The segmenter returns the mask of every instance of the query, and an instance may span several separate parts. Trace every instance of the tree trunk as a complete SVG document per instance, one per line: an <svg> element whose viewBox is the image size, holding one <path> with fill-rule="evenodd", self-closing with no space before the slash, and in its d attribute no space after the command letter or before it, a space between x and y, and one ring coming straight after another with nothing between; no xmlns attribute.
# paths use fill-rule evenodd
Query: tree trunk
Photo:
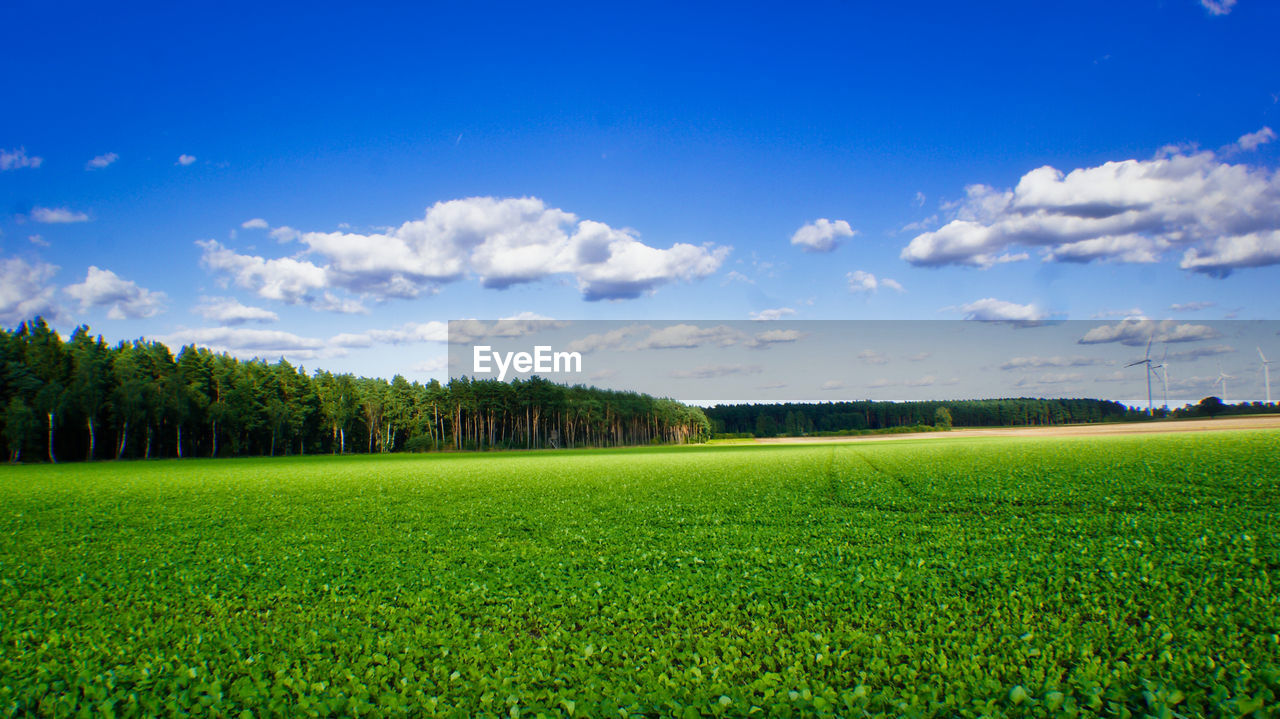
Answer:
<svg viewBox="0 0 1280 719"><path fill-rule="evenodd" d="M217 423L215 419L212 423L211 436L211 452L210 457L212 458L217 456Z"/></svg>
<svg viewBox="0 0 1280 719"><path fill-rule="evenodd" d="M123 423L119 442L117 448L115 459L119 460L122 456L127 444L128 423L127 421Z"/></svg>
<svg viewBox="0 0 1280 719"><path fill-rule="evenodd" d="M148 424L146 430L146 442L144 455L144 459L149 459L151 454L152 438L152 428L150 424Z"/></svg>
<svg viewBox="0 0 1280 719"><path fill-rule="evenodd" d="M180 422L176 424L176 438L177 458L182 459L182 426Z"/></svg>
<svg viewBox="0 0 1280 719"><path fill-rule="evenodd" d="M48 414L48 454L51 463L56 464L57 462L54 446L55 442L55 415L51 410Z"/></svg>
<svg viewBox="0 0 1280 719"><path fill-rule="evenodd" d="M274 456L274 450L276 438L276 433L273 429L271 439L269 456Z"/></svg>
<svg viewBox="0 0 1280 719"><path fill-rule="evenodd" d="M87 425L89 436L89 443L88 448L87 461L91 461L94 459L95 441L94 425L92 417L87 418Z"/></svg>
<svg viewBox="0 0 1280 719"><path fill-rule="evenodd" d="M345 428L339 428L340 446L340 454L345 454Z"/></svg>

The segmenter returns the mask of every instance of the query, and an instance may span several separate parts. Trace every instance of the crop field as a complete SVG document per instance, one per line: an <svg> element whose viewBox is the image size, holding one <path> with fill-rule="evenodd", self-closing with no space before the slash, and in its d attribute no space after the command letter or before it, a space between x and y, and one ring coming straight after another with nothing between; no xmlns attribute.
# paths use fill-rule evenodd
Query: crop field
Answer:
<svg viewBox="0 0 1280 719"><path fill-rule="evenodd" d="M1280 711L1280 430L1022 440L989 438L832 445L685 447L598 451L132 462L0 468L0 715L329 716L369 715L513 716L1268 716Z"/></svg>

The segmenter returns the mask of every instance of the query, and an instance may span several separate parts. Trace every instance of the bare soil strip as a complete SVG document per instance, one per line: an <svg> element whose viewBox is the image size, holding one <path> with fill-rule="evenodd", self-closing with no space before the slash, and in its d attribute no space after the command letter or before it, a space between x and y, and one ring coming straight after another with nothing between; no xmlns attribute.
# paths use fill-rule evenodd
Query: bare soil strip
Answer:
<svg viewBox="0 0 1280 719"><path fill-rule="evenodd" d="M984 437L1015 437L1038 438L1192 432L1268 429L1280 429L1280 415L1257 415L1212 419L1125 423L994 428L958 428L948 432L933 432L832 437L788 437L755 439L758 444L799 444L889 441L911 439L946 439Z"/></svg>

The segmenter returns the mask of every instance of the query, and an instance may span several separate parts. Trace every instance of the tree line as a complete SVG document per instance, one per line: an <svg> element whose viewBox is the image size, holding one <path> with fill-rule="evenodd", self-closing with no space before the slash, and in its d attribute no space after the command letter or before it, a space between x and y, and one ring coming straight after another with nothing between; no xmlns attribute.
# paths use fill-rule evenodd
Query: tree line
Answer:
<svg viewBox="0 0 1280 719"><path fill-rule="evenodd" d="M703 441L710 435L710 424L701 409L643 394L555 384L539 377L509 381L460 379L422 384L397 375L391 380L317 371L312 374L287 362L246 361L189 344L175 356L163 343L143 339L111 345L82 325L65 341L39 317L12 330L0 329L0 426L11 461L34 458L51 461L167 457L218 457L286 454L592 447Z"/></svg>
<svg viewBox="0 0 1280 719"><path fill-rule="evenodd" d="M879 430L943 423L963 427L1048 425L1147 419L1146 414L1114 401L1091 399L1012 398L981 400L890 402L884 401L864 401L813 403L719 405L705 410L714 434L750 434L757 437L788 436Z"/></svg>

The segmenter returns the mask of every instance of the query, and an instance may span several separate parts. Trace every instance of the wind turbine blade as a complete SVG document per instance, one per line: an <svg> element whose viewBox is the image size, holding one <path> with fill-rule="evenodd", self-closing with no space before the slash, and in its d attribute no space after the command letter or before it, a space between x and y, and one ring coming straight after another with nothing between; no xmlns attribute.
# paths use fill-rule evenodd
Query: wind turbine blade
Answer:
<svg viewBox="0 0 1280 719"><path fill-rule="evenodd" d="M1146 363L1149 360L1139 360L1126 365L1126 368Z"/></svg>
<svg viewBox="0 0 1280 719"><path fill-rule="evenodd" d="M1149 336L1149 340L1146 349L1145 357L1148 358L1150 357L1150 350L1154 337L1154 332Z"/></svg>
<svg viewBox="0 0 1280 719"><path fill-rule="evenodd" d="M1269 364L1259 345L1257 348L1258 353L1263 364Z"/></svg>

